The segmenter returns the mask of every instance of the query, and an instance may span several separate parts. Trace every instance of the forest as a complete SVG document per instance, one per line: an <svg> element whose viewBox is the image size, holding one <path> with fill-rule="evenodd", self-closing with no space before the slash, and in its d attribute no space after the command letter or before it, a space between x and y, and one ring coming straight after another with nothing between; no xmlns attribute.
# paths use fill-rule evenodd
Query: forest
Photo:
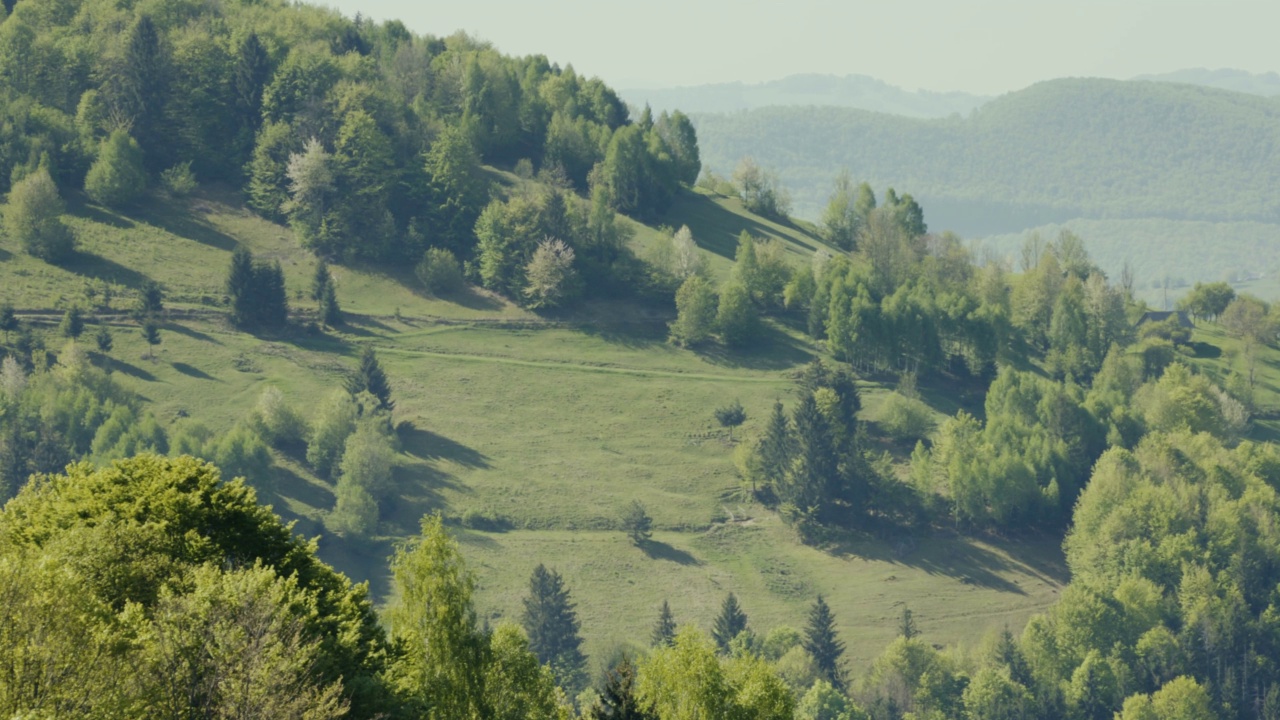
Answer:
<svg viewBox="0 0 1280 720"><path fill-rule="evenodd" d="M704 167L699 134L685 114L628 107L609 86L538 57L513 58L463 34L440 38L286 2L16 0L0 19L0 188L6 192L0 278L0 716L23 717L573 718L879 720L1280 718L1280 450L1271 442L1280 312L1223 282L1196 284L1170 319L1150 320L1129 272L1104 273L1072 232L1026 238L1013 263L976 252L927 221L928 202L838 173L816 224L796 219L765 139L729 178ZM847 600L781 561L769 570L782 613L707 550L762 525L805 558L850 556L887 538L940 539L951 554L978 542L1061 545L1065 576L1043 608L1002 627L964 616L968 642L937 643L912 597L889 604L889 642L852 635ZM665 576L659 562L713 578L698 594L663 584L661 606L601 621L602 596L626 596ZM607 555L573 557L527 543L515 581L496 556L549 533L609 535ZM1245 193L1220 206L1234 217L1271 217L1272 200ZM605 565L614 585L591 591L573 582L582 565ZM582 445L539 446L576 422L598 425ZM626 643L595 645L589 629L626 625ZM160 253L181 244L194 261L177 276ZM965 122L980 126L1019 104L1009 97ZM565 446L602 459L580 471ZM357 583L337 566L379 566ZM1242 123L1263 111L1251 105L1221 121ZM661 407L634 418L621 405ZM1196 94L1178 87L1150 102Z"/></svg>

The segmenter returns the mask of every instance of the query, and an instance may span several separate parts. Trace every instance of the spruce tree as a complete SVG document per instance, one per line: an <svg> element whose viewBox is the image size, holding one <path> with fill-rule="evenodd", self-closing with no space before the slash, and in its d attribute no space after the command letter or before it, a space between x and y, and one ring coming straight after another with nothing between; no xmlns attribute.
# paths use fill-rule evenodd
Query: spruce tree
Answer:
<svg viewBox="0 0 1280 720"><path fill-rule="evenodd" d="M231 307L233 324L239 327L248 327L252 322L254 315L252 305L252 292L254 277L253 256L247 249L240 247L233 253L226 283L226 291Z"/></svg>
<svg viewBox="0 0 1280 720"><path fill-rule="evenodd" d="M156 318L163 310L163 291L160 285L154 281L148 280L141 288L137 313L144 318Z"/></svg>
<svg viewBox="0 0 1280 720"><path fill-rule="evenodd" d="M388 411L394 409L394 403L391 399L391 389L385 373L381 367L372 348L366 346L362 353L359 367L356 374L351 377L347 384L347 388L353 395L366 390L379 400L379 407Z"/></svg>
<svg viewBox="0 0 1280 720"><path fill-rule="evenodd" d="M104 354L109 353L113 346L113 338L111 333L107 326L101 325L95 336L95 341L100 352Z"/></svg>
<svg viewBox="0 0 1280 720"><path fill-rule="evenodd" d="M648 712L636 696L636 668L625 655L617 666L606 673L605 684L598 702L583 715L590 720L657 720L656 716Z"/></svg>
<svg viewBox="0 0 1280 720"><path fill-rule="evenodd" d="M732 437L733 428L742 424L746 419L746 413L739 401L735 399L733 403L716 409L714 412L715 418L720 425L728 429L729 433L729 438L732 443Z"/></svg>
<svg viewBox="0 0 1280 720"><path fill-rule="evenodd" d="M331 284L332 279L327 262L321 257L317 263L313 276L311 293L312 299L318 302L322 301L327 289Z"/></svg>
<svg viewBox="0 0 1280 720"><path fill-rule="evenodd" d="M794 444L789 421L784 413L784 409L781 401L776 401L758 449L761 469L765 479L771 487L776 488L782 484L791 465L794 448Z"/></svg>
<svg viewBox="0 0 1280 720"><path fill-rule="evenodd" d="M550 665L558 684L572 694L583 685L586 658L581 651L580 626L573 603L559 573L539 564L531 575L529 596L525 598L521 622L529 638L529 647L541 663Z"/></svg>
<svg viewBox="0 0 1280 720"><path fill-rule="evenodd" d="M818 670L826 680L838 689L844 689L844 676L840 663L846 645L837 638L834 618L830 609L820 594L810 610L803 645L812 657Z"/></svg>
<svg viewBox="0 0 1280 720"><path fill-rule="evenodd" d="M78 307L72 307L65 312L59 327L60 332L66 337L73 339L77 339L83 333L84 327L84 322L82 314Z"/></svg>
<svg viewBox="0 0 1280 720"><path fill-rule="evenodd" d="M720 614L716 619L713 628L712 636L722 652L727 652L731 641L748 628L748 616L742 611L734 594L730 592L723 602Z"/></svg>
<svg viewBox="0 0 1280 720"><path fill-rule="evenodd" d="M651 639L651 646L656 647L668 646L673 642L676 632L676 624L668 602L664 598L659 616L653 628Z"/></svg>
<svg viewBox="0 0 1280 720"><path fill-rule="evenodd" d="M342 313L336 295L336 290L331 283L325 285L324 292L319 301L319 314L324 325L331 327L335 327L342 323Z"/></svg>
<svg viewBox="0 0 1280 720"><path fill-rule="evenodd" d="M161 342L159 328L154 320L149 318L144 321L142 328L142 334L148 346L148 359L154 359L154 352L153 348Z"/></svg>
<svg viewBox="0 0 1280 720"><path fill-rule="evenodd" d="M836 477L837 465L833 440L829 423L817 406L814 395L808 392L802 398L793 415L796 443L795 457L783 489L782 499L792 504L802 511L821 507L831 496Z"/></svg>

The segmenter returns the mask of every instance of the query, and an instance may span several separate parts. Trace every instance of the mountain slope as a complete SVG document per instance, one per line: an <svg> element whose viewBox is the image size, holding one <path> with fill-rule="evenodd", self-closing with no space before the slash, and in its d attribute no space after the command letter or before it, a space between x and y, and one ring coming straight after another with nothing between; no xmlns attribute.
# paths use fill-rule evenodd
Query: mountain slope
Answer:
<svg viewBox="0 0 1280 720"><path fill-rule="evenodd" d="M1274 72L1256 73L1234 69L1222 69L1212 70L1204 68L1191 68L1166 73L1137 76L1134 80L1154 81L1198 85L1264 96L1280 96L1280 74Z"/></svg>
<svg viewBox="0 0 1280 720"><path fill-rule="evenodd" d="M622 90L621 94L628 102L640 106L648 103L655 112L679 109L687 113L721 113L775 106L803 106L814 105L852 108L919 118L939 118L957 114L964 115L988 101L989 97L960 92L909 91L865 75L838 76L815 74L799 74L777 80L752 84L737 82L670 88Z"/></svg>

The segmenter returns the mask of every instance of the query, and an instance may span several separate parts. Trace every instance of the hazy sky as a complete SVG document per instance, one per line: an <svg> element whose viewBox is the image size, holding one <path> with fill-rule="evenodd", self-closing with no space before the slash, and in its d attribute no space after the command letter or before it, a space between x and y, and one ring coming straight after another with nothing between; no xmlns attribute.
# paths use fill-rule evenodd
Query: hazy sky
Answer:
<svg viewBox="0 0 1280 720"><path fill-rule="evenodd" d="M1236 68L1257 72L1280 70L1275 31L1280 25L1280 3L1275 0L847 0L792 0L786 3L743 0L657 0L621 2L610 0L466 0L413 2L406 0L329 0L347 16L358 11L377 19L401 18L413 31L444 36L460 28L492 42L506 54L540 53L618 87L660 87L730 81L758 82L806 72L870 75L903 87L994 94L1018 89L1037 81L1066 76L1128 77L1191 67Z"/></svg>

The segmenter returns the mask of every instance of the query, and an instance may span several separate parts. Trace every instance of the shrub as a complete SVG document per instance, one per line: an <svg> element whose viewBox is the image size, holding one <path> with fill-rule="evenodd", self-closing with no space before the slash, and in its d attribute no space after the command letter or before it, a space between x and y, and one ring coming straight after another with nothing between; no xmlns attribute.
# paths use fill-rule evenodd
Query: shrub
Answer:
<svg viewBox="0 0 1280 720"><path fill-rule="evenodd" d="M195 191L198 185L195 174L191 169L191 161L169 168L161 173L161 183L164 189L172 195L180 197L188 195Z"/></svg>
<svg viewBox="0 0 1280 720"><path fill-rule="evenodd" d="M906 397L895 391L885 401L882 409L880 425L888 435L899 441L916 440L926 437L933 429L934 421L931 410L920 400Z"/></svg>
<svg viewBox="0 0 1280 720"><path fill-rule="evenodd" d="M463 279L461 267L456 257L451 251L441 248L430 248L426 252L422 260L416 268L416 275L428 292L434 295L445 294L456 291L462 287Z"/></svg>

